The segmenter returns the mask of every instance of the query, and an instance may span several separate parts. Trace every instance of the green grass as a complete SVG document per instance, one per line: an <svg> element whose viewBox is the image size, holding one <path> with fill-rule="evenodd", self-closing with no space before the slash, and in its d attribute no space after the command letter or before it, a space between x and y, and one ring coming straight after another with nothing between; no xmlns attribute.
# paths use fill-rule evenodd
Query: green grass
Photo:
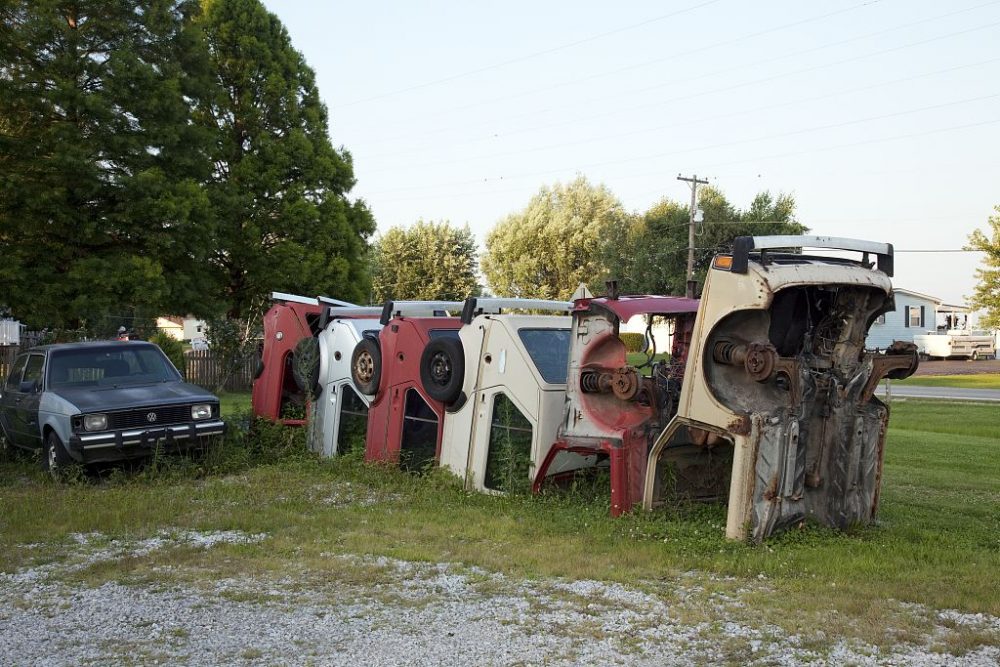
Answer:
<svg viewBox="0 0 1000 667"><path fill-rule="evenodd" d="M901 382L905 385L914 386L949 387L979 389L1000 389L1000 374L991 373L989 374L962 375L918 376L913 376Z"/></svg>
<svg viewBox="0 0 1000 667"><path fill-rule="evenodd" d="M239 412L247 412L250 410L251 398L251 393L219 393L220 404L220 408L223 418L230 417Z"/></svg>
<svg viewBox="0 0 1000 667"><path fill-rule="evenodd" d="M696 506L610 519L606 495L590 498L571 494L501 497L467 493L441 470L421 477L347 458L318 461L296 449L302 430L264 431L265 441L244 458L151 474L63 486L52 484L25 462L0 464L0 571L54 557L66 549L71 533L96 531L111 537L143 538L164 529L238 530L269 535L263 544L156 552L127 564L104 563L81 574L94 583L131 577L156 579L165 563L201 579L262 573L306 572L329 578L347 576L329 554L380 554L404 559L458 562L525 577L593 578L655 587L667 596L672 587L656 583L695 579L707 591L745 589L743 616L807 634L822 627L829 637L852 636L880 643L922 638L927 623L898 603L905 602L1000 615L997 579L1000 566L1000 440L995 406L910 400L894 403L888 439L879 525L839 533L816 526L790 531L758 546L727 541L723 536L725 513L721 506ZM328 500L341 496L366 498L363 504ZM283 454L267 455L271 447L283 448Z"/></svg>

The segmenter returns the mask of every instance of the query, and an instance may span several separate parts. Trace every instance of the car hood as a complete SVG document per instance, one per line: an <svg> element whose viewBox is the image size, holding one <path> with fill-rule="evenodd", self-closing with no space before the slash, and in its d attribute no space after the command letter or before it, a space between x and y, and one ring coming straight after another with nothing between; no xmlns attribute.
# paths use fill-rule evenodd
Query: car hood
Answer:
<svg viewBox="0 0 1000 667"><path fill-rule="evenodd" d="M200 401L218 403L217 397L202 388L183 382L172 382L114 387L56 388L50 391L73 404L83 412L90 412L127 409L148 406L173 405Z"/></svg>

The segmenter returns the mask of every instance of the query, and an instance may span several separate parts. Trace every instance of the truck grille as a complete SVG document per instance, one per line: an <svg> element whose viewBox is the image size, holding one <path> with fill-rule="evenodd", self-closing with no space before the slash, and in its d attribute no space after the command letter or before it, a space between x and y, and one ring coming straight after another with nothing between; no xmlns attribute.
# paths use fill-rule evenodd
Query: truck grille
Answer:
<svg viewBox="0 0 1000 667"><path fill-rule="evenodd" d="M141 428L149 428L164 425L183 423L191 421L191 405L175 405L173 406L150 407L108 414L109 429ZM150 420L150 416L155 414L155 418Z"/></svg>

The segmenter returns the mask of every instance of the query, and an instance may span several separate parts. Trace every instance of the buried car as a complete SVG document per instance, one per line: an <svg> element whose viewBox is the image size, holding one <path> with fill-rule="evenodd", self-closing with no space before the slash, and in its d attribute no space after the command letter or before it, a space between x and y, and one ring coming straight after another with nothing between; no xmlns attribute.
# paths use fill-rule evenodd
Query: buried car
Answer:
<svg viewBox="0 0 1000 667"><path fill-rule="evenodd" d="M676 411L677 398L684 376L692 329L699 300L679 297L638 295L618 296L612 288L608 297L577 299L574 304L566 377L566 399L557 438L538 467L533 487L538 492L548 477L561 475L567 460L584 456L608 465L610 476L610 510L613 517L627 512L642 502L649 447ZM628 364L625 345L619 336L621 324L641 315L647 322L645 338L648 344L648 359L638 367ZM668 357L656 362L657 342L653 335L654 322L667 333L659 343ZM640 371L648 367L648 376Z"/></svg>
<svg viewBox="0 0 1000 667"><path fill-rule="evenodd" d="M473 297L466 301L457 338L443 337L429 342L421 355L420 380L427 395L446 404L440 460L442 466L464 479L467 489L479 491L509 491L529 485L539 461L545 458L562 418L571 320L564 315L496 314L513 309L565 313L572 307L572 302L516 299L486 299Z"/></svg>
<svg viewBox="0 0 1000 667"><path fill-rule="evenodd" d="M643 502L647 509L686 498L706 499L714 495L728 502L726 537L758 541L777 531L809 519L837 528L872 522L877 514L889 407L873 395L881 378L902 379L916 371L918 359L915 345L897 342L882 355L865 351L866 332L878 316L895 308L892 289L893 249L890 244L827 237L777 236L736 238L733 253L717 255L709 268L694 327L675 415L653 444L648 456ZM803 247L862 252L861 260L802 254Z"/></svg>
<svg viewBox="0 0 1000 667"><path fill-rule="evenodd" d="M112 461L143 456L160 446L172 451L193 446L225 433L225 424L220 418L219 400L210 392L185 382L166 356L156 345L144 342L96 342L46 345L34 348L18 356L0 392L0 426L7 441L16 447L44 451L43 465L54 474L69 464Z"/></svg>

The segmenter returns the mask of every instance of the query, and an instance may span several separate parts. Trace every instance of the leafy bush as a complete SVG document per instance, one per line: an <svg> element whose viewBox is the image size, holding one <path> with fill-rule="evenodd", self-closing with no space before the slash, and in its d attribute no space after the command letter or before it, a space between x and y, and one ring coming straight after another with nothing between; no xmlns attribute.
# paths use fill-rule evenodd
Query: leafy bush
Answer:
<svg viewBox="0 0 1000 667"><path fill-rule="evenodd" d="M162 331L158 331L148 338L148 340L160 347L173 364L184 377L186 371L186 360L184 354L183 344L176 339Z"/></svg>
<svg viewBox="0 0 1000 667"><path fill-rule="evenodd" d="M626 351L630 353L645 351L645 342L644 335L640 333L620 333L619 337L626 347Z"/></svg>

